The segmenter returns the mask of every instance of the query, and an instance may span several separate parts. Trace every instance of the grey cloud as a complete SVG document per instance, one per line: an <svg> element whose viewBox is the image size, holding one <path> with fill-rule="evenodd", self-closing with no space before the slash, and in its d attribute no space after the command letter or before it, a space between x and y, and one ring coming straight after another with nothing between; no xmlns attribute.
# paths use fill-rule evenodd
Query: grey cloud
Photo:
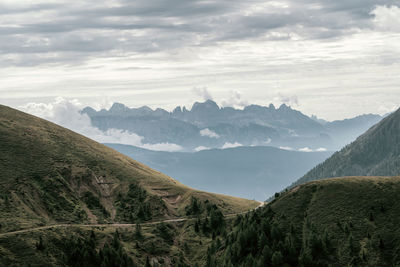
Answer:
<svg viewBox="0 0 400 267"><path fill-rule="evenodd" d="M22 7L14 7L9 5L1 4L0 2L0 15L9 14L14 14L32 12L38 11L53 10L61 9L65 7L63 4L43 4L25 5Z"/></svg>
<svg viewBox="0 0 400 267"><path fill-rule="evenodd" d="M241 1L191 1L181 0L161 1L143 1L121 1L119 6L109 7L96 1L85 1L72 4L45 4L22 7L0 6L0 15L24 13L32 11L36 14L43 13L43 20L35 21L38 16L30 18L28 13L23 20L10 21L11 26L0 26L0 51L4 54L27 54L59 52L74 52L87 55L82 58L90 58L94 53L108 51L110 56L121 51L128 53L147 53L188 46L206 46L215 45L219 42L241 40L261 37L273 40L285 38L290 39L293 33L305 39L324 39L351 34L357 29L372 28L371 19L371 10L378 4L396 4L395 0L357 0L351 1L305 0L297 1L291 0L288 8L277 9L276 12L261 11L244 15L244 11L250 3ZM130 34L130 31L142 31L140 37ZM273 31L281 32L280 37L268 34ZM72 61L83 59L69 58ZM254 1L250 4L258 3Z"/></svg>
<svg viewBox="0 0 400 267"><path fill-rule="evenodd" d="M82 14L88 14L96 16L142 16L155 17L153 16L162 17L190 17L202 15L206 16L224 13L237 7L241 3L238 1L209 1L195 0L191 1L181 0L172 0L166 1L160 0L154 1L125 1L124 6L109 8L96 8L82 12Z"/></svg>

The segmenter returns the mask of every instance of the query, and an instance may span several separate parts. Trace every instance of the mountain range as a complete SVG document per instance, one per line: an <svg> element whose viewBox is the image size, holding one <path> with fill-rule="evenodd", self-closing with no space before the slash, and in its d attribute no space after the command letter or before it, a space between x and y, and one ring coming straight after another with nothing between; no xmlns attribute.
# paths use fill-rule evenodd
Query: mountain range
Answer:
<svg viewBox="0 0 400 267"><path fill-rule="evenodd" d="M6 266L257 266L396 266L400 264L400 244L398 224L400 216L400 177L393 176L399 174L400 152L399 145L400 109L388 116L354 141L313 169L290 188L274 195L275 199L266 205L245 199L195 190L112 149L50 122L4 106L0 106L0 264ZM226 153L233 156L238 151L250 149L249 156L256 166L264 164L259 158L268 154L264 151L277 149L269 147L243 147L233 149L207 150L191 154L194 158L202 156L211 168L215 159L211 153L222 156ZM275 160L293 164L300 158L289 159L298 152L278 150L273 155L283 154ZM127 146L123 148L144 158L155 152ZM239 167L245 159L239 158L237 162L228 163L229 168Z"/></svg>
<svg viewBox="0 0 400 267"><path fill-rule="evenodd" d="M263 201L292 183L296 178L301 176L313 167L329 157L333 152L306 152L290 151L268 146L252 147L240 147L225 149L213 149L196 152L171 152L153 151L128 145L114 144L106 144L106 145L159 171L177 179L180 183L209 192L219 193Z"/></svg>
<svg viewBox="0 0 400 267"><path fill-rule="evenodd" d="M0 105L0 168L1 172L0 195L0 266L108 266L143 266L152 258L153 264L169 265L184 264L190 261L203 262L203 256L211 239L211 235L220 234L218 229L224 225L224 214L235 214L245 212L260 205L260 202L195 190L114 150L69 130L37 117ZM192 229L196 217L209 216L210 220L202 222L202 235L197 233Z"/></svg>
<svg viewBox="0 0 400 267"><path fill-rule="evenodd" d="M258 206L257 202L198 191L184 185L169 177L107 147L55 124L4 106L0 106L0 156L1 182L0 193L2 197L0 213L0 232L22 229L26 227L58 222L92 223L133 222L176 217L185 214L184 208L190 201L191 197L208 200L221 207L223 212L232 212L238 210L245 210L253 205Z"/></svg>
<svg viewBox="0 0 400 267"><path fill-rule="evenodd" d="M104 131L111 129L119 129L131 132L143 137L143 142L151 144L164 143L176 144L182 147L182 151L192 151L210 148L220 148L234 146L262 146L266 145L296 150L302 149L319 150L338 150L361 134L370 127L383 118L379 115L368 114L345 120L329 122L308 116L284 104L277 108L272 104L268 106L252 105L247 106L242 109L237 109L230 107L219 107L213 100L208 100L202 103L195 102L190 110L178 106L171 112L158 108L154 110L146 106L138 108L130 108L120 103L114 103L110 109L97 111L90 107L85 108L80 112L90 117L92 125Z"/></svg>
<svg viewBox="0 0 400 267"><path fill-rule="evenodd" d="M400 147L400 109L381 121L351 143L314 168L290 187L275 195L275 199L267 206L244 216L239 216L231 233L221 241L212 243L207 254L208 264L212 266L399 266L400 234L397 224L400 218Z"/></svg>

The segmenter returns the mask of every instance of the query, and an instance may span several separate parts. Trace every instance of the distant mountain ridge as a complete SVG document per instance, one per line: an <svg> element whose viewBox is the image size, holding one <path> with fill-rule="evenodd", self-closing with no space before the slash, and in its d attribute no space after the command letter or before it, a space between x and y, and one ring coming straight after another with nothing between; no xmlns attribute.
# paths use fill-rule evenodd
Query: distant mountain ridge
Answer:
<svg viewBox="0 0 400 267"><path fill-rule="evenodd" d="M330 156L333 152L313 152L309 153L294 151L288 151L272 147L265 146L261 147L239 147L227 149L212 149L193 153L183 152L169 152L153 151L127 145L115 144L105 144L108 146L153 168L166 174L189 186L210 192L219 193L263 201L294 181L293 179L302 175L311 168Z"/></svg>
<svg viewBox="0 0 400 267"><path fill-rule="evenodd" d="M324 162L318 165L293 184L295 185L304 183L309 181L332 177L353 176L394 176L400 174L400 109L385 118L379 123L375 125L353 142L334 154Z"/></svg>
<svg viewBox="0 0 400 267"><path fill-rule="evenodd" d="M243 110L230 107L220 107L213 100L208 100L202 103L195 102L190 110L178 106L171 112L158 108L154 110L146 106L138 108L129 108L120 103L114 103L110 109L97 111L90 107L83 108L82 112L90 117L92 125L104 131L112 128L130 131L144 137L144 143L173 143L182 146L185 151L192 151L199 147L214 148L220 148L229 143L235 143L245 146L252 146L269 145L277 147L285 147L296 150L306 147L315 150L319 148L324 148L328 150L338 150L381 119L380 115L364 115L348 120L328 122L309 117L300 112L284 104L277 108L272 104L268 106L252 105L246 106Z"/></svg>

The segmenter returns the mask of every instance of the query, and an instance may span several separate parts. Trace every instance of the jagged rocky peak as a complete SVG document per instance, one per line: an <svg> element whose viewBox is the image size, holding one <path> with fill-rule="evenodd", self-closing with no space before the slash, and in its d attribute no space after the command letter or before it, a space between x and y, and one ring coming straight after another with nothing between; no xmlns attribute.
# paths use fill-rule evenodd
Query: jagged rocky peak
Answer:
<svg viewBox="0 0 400 267"><path fill-rule="evenodd" d="M89 107L84 107L86 108L82 109L81 113L84 114L88 114L89 116L96 113L96 110L91 107L87 106Z"/></svg>
<svg viewBox="0 0 400 267"><path fill-rule="evenodd" d="M116 102L114 103L113 104L109 110L111 112L116 113L123 112L129 110L129 108L125 106L125 105L121 103Z"/></svg>
<svg viewBox="0 0 400 267"><path fill-rule="evenodd" d="M218 111L220 109L216 102L215 102L212 100L208 100L202 103L198 102L196 102L194 103L191 110L192 112L195 111L201 111L206 110L215 111L213 110Z"/></svg>
<svg viewBox="0 0 400 267"><path fill-rule="evenodd" d="M143 107L140 107L136 110L147 112L152 112L153 111L150 107L146 106L141 106Z"/></svg>
<svg viewBox="0 0 400 267"><path fill-rule="evenodd" d="M292 110L290 106L289 106L284 103L280 105L282 106L279 107L279 110Z"/></svg>
<svg viewBox="0 0 400 267"><path fill-rule="evenodd" d="M169 114L169 112L161 108L157 108L154 112L154 115L159 116L164 116Z"/></svg>
<svg viewBox="0 0 400 267"><path fill-rule="evenodd" d="M174 114L178 114L182 113L182 109L181 106L177 106L173 111L172 113Z"/></svg>

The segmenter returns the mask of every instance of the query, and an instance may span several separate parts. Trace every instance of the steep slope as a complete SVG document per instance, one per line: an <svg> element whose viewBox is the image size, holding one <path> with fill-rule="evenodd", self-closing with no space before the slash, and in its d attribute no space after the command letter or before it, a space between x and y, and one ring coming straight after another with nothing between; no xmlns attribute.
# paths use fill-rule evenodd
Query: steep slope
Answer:
<svg viewBox="0 0 400 267"><path fill-rule="evenodd" d="M398 225L400 218L400 177L347 177L310 182L295 188L279 197L272 203L248 215L239 217L236 221L233 232L224 239L215 241L209 248L208 262L213 266L284 266L288 264L292 266L398 266L400 262L400 232Z"/></svg>
<svg viewBox="0 0 400 267"><path fill-rule="evenodd" d="M373 114L365 114L353 118L341 120L331 121L333 122L327 122L323 124L328 131L332 138L337 144L338 147L341 147L342 144L348 144L352 142L361 134L367 131L371 127L383 119L383 117L379 115Z"/></svg>
<svg viewBox="0 0 400 267"><path fill-rule="evenodd" d="M1 173L0 196L0 232L4 232L57 222L70 223L121 222L137 222L176 217L185 214L185 207L190 204L191 196L202 200L208 200L221 208L223 212L231 212L243 211L257 206L257 202L198 191L192 189L159 172L153 170L107 147L52 123L4 106L0 106L0 167Z"/></svg>
<svg viewBox="0 0 400 267"><path fill-rule="evenodd" d="M399 109L371 128L352 143L333 155L324 162L313 169L293 184L295 185L314 180L331 177L352 176L365 176L376 175L391 176L400 174L400 109Z"/></svg>
<svg viewBox="0 0 400 267"><path fill-rule="evenodd" d="M177 179L184 184L203 190L248 198L263 201L294 181L293 179L303 174L317 164L329 157L333 153L329 152L305 152L289 151L271 147L241 147L226 149L219 149L205 150L193 153L151 151L127 145L113 144L106 144L106 145L151 167Z"/></svg>

